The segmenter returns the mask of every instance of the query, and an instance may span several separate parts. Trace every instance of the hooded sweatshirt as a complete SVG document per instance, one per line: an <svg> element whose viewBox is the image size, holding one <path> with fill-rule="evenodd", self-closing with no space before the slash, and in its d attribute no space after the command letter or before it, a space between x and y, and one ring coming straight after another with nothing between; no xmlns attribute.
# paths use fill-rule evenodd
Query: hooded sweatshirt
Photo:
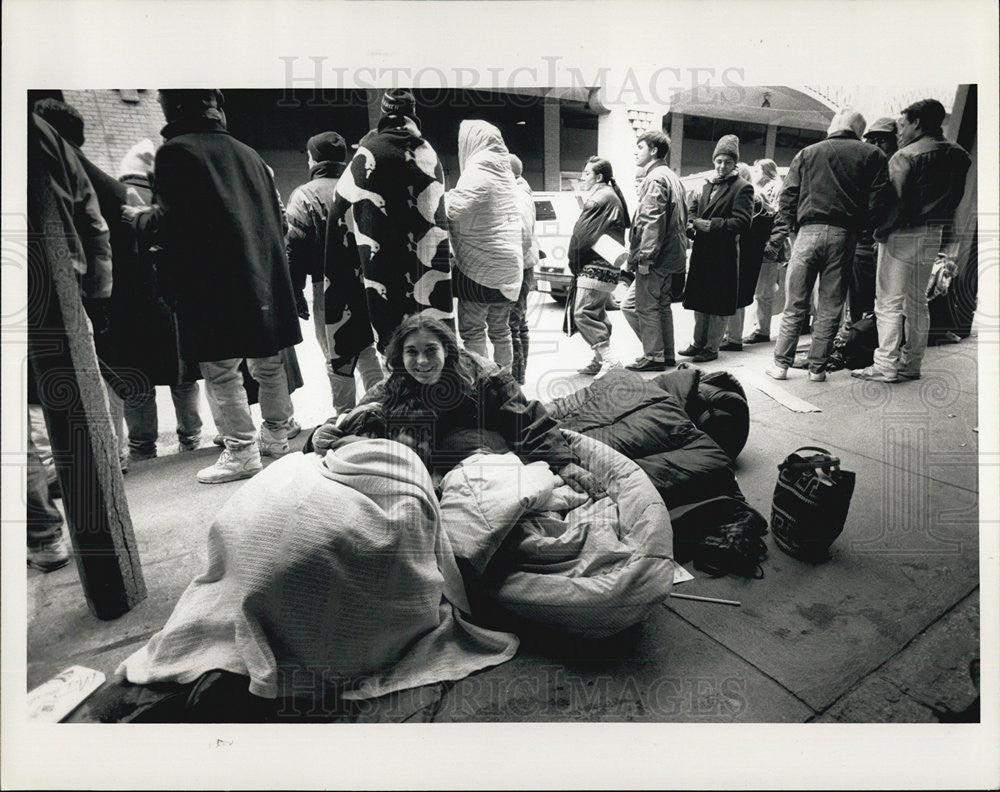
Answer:
<svg viewBox="0 0 1000 792"><path fill-rule="evenodd" d="M457 270L464 278L455 280L460 297L484 302L515 301L519 295L523 272L522 227L517 201L515 180L510 167L507 148L498 129L485 121L467 120L461 123L458 136L460 176L455 188L446 195L446 206Z"/></svg>

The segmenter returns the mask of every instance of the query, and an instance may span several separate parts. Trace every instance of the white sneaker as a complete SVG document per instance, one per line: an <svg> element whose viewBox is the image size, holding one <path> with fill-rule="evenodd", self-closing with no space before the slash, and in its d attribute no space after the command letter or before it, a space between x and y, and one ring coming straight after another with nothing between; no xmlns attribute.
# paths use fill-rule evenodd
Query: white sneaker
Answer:
<svg viewBox="0 0 1000 792"><path fill-rule="evenodd" d="M245 447L237 450L224 449L216 463L198 472L197 479L200 483L210 484L227 482L252 477L262 470L261 453L256 443L252 443Z"/></svg>
<svg viewBox="0 0 1000 792"><path fill-rule="evenodd" d="M302 432L302 426L297 422L295 418L292 417L287 420L287 434L286 436L289 441Z"/></svg>
<svg viewBox="0 0 1000 792"><path fill-rule="evenodd" d="M809 371L809 380L815 382L822 382L826 381L827 377L826 372L817 372Z"/></svg>
<svg viewBox="0 0 1000 792"><path fill-rule="evenodd" d="M27 566L46 572L50 572L60 568L69 563L70 557L66 542L66 538L62 536L57 540L47 545L35 549L27 548Z"/></svg>
<svg viewBox="0 0 1000 792"><path fill-rule="evenodd" d="M288 453L289 449L287 437L281 439L271 431L263 422L257 434L257 442L262 456L280 457Z"/></svg>
<svg viewBox="0 0 1000 792"><path fill-rule="evenodd" d="M776 380L787 380L787 367L783 367L776 364L765 369L765 374Z"/></svg>

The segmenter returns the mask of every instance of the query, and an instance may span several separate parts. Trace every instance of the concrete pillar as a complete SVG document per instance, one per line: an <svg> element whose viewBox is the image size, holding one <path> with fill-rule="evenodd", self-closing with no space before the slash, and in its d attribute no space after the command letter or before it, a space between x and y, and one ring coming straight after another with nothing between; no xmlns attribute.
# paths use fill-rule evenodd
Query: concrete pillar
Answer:
<svg viewBox="0 0 1000 792"><path fill-rule="evenodd" d="M684 119L684 113L674 112L672 116L671 127L669 131L669 135L671 139L671 148L669 165L672 170L679 175L681 173Z"/></svg>
<svg viewBox="0 0 1000 792"><path fill-rule="evenodd" d="M776 146L777 124L768 124L766 131L765 152L763 157L774 160Z"/></svg>
<svg viewBox="0 0 1000 792"><path fill-rule="evenodd" d="M635 209L636 198L634 179L636 167L634 158L636 135L623 106L617 105L608 113L598 118L598 140L597 155L611 162L616 180L631 211Z"/></svg>
<svg viewBox="0 0 1000 792"><path fill-rule="evenodd" d="M560 160L560 134L561 130L560 113L560 105L558 100L546 97L543 104L543 178L545 191L561 191Z"/></svg>

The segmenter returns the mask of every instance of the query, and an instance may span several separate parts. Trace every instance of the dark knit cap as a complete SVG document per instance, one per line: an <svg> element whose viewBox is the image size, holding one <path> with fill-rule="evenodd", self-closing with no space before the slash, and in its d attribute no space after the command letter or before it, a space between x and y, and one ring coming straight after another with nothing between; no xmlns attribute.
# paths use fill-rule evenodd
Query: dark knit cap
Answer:
<svg viewBox="0 0 1000 792"><path fill-rule="evenodd" d="M344 162L346 158L347 148L344 138L336 132L330 131L317 134L309 139L307 143L307 151L315 162Z"/></svg>
<svg viewBox="0 0 1000 792"><path fill-rule="evenodd" d="M34 103L33 111L44 119L48 123L65 139L78 147L82 147L85 141L84 130L84 119L76 108L59 100L51 98L45 98Z"/></svg>
<svg viewBox="0 0 1000 792"><path fill-rule="evenodd" d="M737 163L739 160L739 139L736 135L728 134L721 137L714 150L712 157L713 160L720 155L726 155L731 156Z"/></svg>
<svg viewBox="0 0 1000 792"><path fill-rule="evenodd" d="M165 116L168 122L182 118L197 117L210 110L220 111L224 110L225 100L222 91L218 89L159 89Z"/></svg>
<svg viewBox="0 0 1000 792"><path fill-rule="evenodd" d="M387 117L407 117L413 119L420 127L420 121L416 113L416 104L414 94L409 89L388 89L382 99L380 108L383 120ZM383 127L380 121L379 128Z"/></svg>

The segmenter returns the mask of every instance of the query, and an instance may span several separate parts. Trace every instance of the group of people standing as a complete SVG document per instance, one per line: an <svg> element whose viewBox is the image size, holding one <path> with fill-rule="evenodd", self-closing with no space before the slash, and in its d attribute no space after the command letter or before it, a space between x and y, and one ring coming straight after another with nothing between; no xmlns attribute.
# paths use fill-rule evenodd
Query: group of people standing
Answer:
<svg viewBox="0 0 1000 792"><path fill-rule="evenodd" d="M357 404L357 381L367 393L390 372L414 388L447 360L461 375L456 397L436 386L434 398L455 397L470 410L492 393L498 430L515 448L560 448L552 464L583 490L596 488L518 387L524 380L529 344L526 303L539 255L531 189L497 127L482 120L463 120L458 131L459 179L448 191L441 162L424 135L412 91L386 90L378 123L353 148L335 131L318 133L306 143L310 180L294 191L285 210L271 170L257 152L229 135L221 90L160 90L164 144L142 141L125 157L116 180L83 156L83 119L71 106L49 99L34 108L30 130L51 156L28 162L64 203L88 254L77 262L111 404L123 408L133 455L156 455L155 385L171 386L181 450L199 446L198 380L202 378L223 449L216 463L198 472L198 482L217 483L249 477L262 470L261 455L281 456L299 429L293 414L286 351L302 340L298 320L311 318L304 290L311 279L313 323L327 366L333 409L342 416ZM918 378L928 324L925 288L931 268L946 253L943 233L963 193L970 157L942 136L943 106L926 99L870 126L852 110L837 113L824 140L797 153L782 186L774 161L740 162L738 137L724 134L713 151L714 177L689 196L668 164L670 139L658 129L636 139L637 205L631 214L608 160L592 156L580 176L585 199L568 248L574 283L570 322L595 352L585 374L620 365L610 347L609 300L620 280L630 283L620 309L642 345L642 355L626 368L662 372L683 355L703 363L748 344L770 341L772 301L783 280L787 297L770 376L784 380L809 311L813 313L810 379L821 380L847 295L852 319L874 306L881 344L872 366L853 375L886 382ZM695 313L694 339L684 350L675 351L672 305L676 301ZM246 384L258 387L262 425L254 427ZM755 330L743 337L744 308L756 302ZM41 569L66 560L38 552ZM450 351L460 337L465 349L460 363ZM35 544L51 548L51 530Z"/></svg>
<svg viewBox="0 0 1000 792"><path fill-rule="evenodd" d="M786 380L801 333L812 333L807 365L811 381L824 381L834 337L841 326L874 310L879 343L872 366L851 372L857 378L886 382L918 378L929 329L927 286L935 264L953 258L954 240L950 232L971 161L963 149L943 137L944 107L929 98L905 107L898 120L882 117L867 128L862 115L849 109L835 114L824 140L798 151L783 181L773 160L759 159L751 166L740 161L738 137L722 135L713 152L714 177L688 196L667 163L670 141L657 129L638 136L635 158L639 169L637 206L631 218L608 161L592 156L579 180L586 197L569 246L570 269L575 277L570 324L594 350L594 360L579 373L595 375L605 366L621 366L610 349L611 324L606 313L606 295L621 282L631 282L621 306L627 322L642 343L643 355L625 367L636 371L663 371L676 363L671 303L680 302L695 314L692 344L676 353L701 363L717 359L719 352L740 352L745 344L770 342L774 298L784 290L784 309L769 376ZM619 267L613 256L598 253L602 236L624 244L628 235L628 252ZM745 308L755 303L754 329L744 336Z"/></svg>

